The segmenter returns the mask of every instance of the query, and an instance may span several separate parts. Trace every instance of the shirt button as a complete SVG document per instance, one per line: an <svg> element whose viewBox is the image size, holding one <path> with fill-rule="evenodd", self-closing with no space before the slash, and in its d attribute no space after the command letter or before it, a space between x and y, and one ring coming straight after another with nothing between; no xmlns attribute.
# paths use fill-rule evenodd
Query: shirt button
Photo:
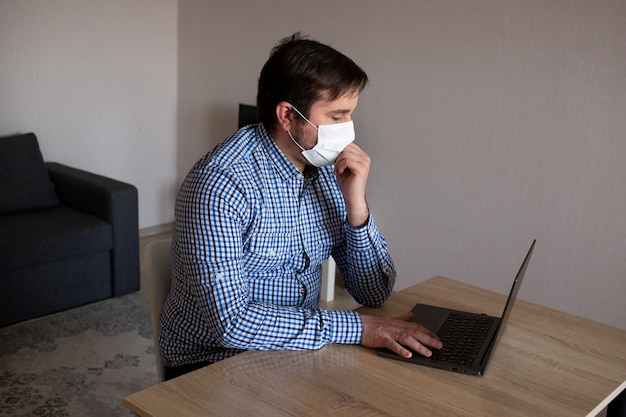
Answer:
<svg viewBox="0 0 626 417"><path fill-rule="evenodd" d="M275 257L276 255L276 254L275 250L271 249L269 249L268 254L271 257Z"/></svg>

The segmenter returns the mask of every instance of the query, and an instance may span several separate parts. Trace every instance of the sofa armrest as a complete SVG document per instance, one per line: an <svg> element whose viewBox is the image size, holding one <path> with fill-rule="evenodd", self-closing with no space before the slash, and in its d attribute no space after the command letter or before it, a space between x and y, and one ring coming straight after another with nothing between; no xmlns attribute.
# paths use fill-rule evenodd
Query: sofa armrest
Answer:
<svg viewBox="0 0 626 417"><path fill-rule="evenodd" d="M126 183L57 163L47 162L46 164L50 177L55 185L55 189L59 199L62 204L103 219L112 224L113 236L112 265L112 279L113 295L117 296L139 290L139 255L138 220L138 193L136 187Z"/></svg>

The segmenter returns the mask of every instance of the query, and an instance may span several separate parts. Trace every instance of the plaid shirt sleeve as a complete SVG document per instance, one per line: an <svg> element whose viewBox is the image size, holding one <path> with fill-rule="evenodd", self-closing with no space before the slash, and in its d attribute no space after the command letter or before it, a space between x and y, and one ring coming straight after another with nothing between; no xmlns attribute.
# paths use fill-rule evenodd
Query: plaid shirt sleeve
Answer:
<svg viewBox="0 0 626 417"><path fill-rule="evenodd" d="M360 228L353 228L346 224L346 238L345 245L341 245L333 252L333 256L341 273L346 289L355 299L360 304L372 307L377 307L384 303L391 293L395 282L396 273L394 265L387 249L385 240L379 233L372 215L370 214L367 224Z"/></svg>

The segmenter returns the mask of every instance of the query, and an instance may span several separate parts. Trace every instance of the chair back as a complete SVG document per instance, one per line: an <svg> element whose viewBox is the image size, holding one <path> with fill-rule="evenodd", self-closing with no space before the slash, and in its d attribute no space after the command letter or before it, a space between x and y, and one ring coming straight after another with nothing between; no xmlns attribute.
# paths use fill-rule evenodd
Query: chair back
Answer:
<svg viewBox="0 0 626 417"><path fill-rule="evenodd" d="M159 382L164 382L164 364L160 353L159 342L159 317L164 306L171 284L171 239L165 239L149 242L146 246L145 253L147 277L147 285L148 289L155 355L157 371Z"/></svg>

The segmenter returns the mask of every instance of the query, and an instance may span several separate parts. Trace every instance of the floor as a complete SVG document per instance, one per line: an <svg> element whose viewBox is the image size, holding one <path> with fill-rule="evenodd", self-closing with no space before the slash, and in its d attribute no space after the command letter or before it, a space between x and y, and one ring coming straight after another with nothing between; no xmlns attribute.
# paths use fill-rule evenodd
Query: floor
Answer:
<svg viewBox="0 0 626 417"><path fill-rule="evenodd" d="M320 307L324 309L345 310L352 310L357 308L360 306L346 291L340 283L335 290L335 298L331 301L320 301ZM147 295L146 274L144 255L146 245L150 242L153 241L171 238L172 234L171 232L166 232L140 237L140 274L141 278L140 285L140 292ZM336 279L337 282L341 283L341 279Z"/></svg>

